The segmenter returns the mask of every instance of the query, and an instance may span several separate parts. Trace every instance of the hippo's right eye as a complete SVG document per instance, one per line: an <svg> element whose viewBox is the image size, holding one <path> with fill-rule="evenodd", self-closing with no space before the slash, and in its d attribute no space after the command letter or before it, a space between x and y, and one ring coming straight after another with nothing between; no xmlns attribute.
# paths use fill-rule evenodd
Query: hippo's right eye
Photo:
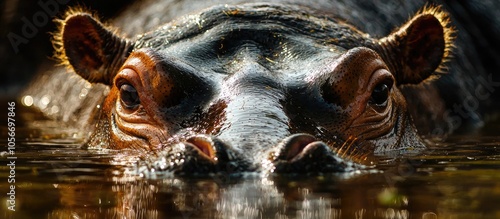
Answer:
<svg viewBox="0 0 500 219"><path fill-rule="evenodd" d="M376 105L379 106L385 106L389 97L390 90L392 86L392 80L388 80L388 81L377 84L374 88L371 95L371 103Z"/></svg>
<svg viewBox="0 0 500 219"><path fill-rule="evenodd" d="M132 85L128 84L125 83L120 86L120 95L121 103L126 107L130 109L134 108L138 105L140 104L140 100L137 91Z"/></svg>

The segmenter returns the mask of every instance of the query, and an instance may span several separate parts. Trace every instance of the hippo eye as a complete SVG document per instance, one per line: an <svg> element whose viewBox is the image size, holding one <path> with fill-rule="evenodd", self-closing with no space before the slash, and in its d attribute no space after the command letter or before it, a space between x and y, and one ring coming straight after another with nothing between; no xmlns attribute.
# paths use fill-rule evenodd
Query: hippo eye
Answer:
<svg viewBox="0 0 500 219"><path fill-rule="evenodd" d="M379 106L384 106L388 103L387 102L389 95L390 90L392 86L392 83L390 83L387 81L386 81L376 85L373 90L371 96L371 103L376 105Z"/></svg>
<svg viewBox="0 0 500 219"><path fill-rule="evenodd" d="M130 109L134 108L135 107L140 104L140 100L137 91L132 85L128 84L124 84L120 86L120 96L122 104L126 107Z"/></svg>

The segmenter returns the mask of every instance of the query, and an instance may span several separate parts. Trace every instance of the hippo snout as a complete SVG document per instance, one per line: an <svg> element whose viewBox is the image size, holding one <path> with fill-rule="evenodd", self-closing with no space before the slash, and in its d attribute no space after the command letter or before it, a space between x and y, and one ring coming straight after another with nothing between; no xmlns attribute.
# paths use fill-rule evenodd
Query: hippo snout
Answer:
<svg viewBox="0 0 500 219"><path fill-rule="evenodd" d="M205 135L195 135L185 140L167 147L161 152L154 162L147 162L156 164L151 168L162 171L171 171L180 174L199 174L201 175L209 173L238 173L245 172L262 171L278 173L316 173L339 172L350 172L368 168L353 161L347 156L342 156L325 143L308 134L299 133L288 136L276 145L269 146L270 149L257 154L249 154L243 151L237 150L231 146L232 144L224 141L217 137ZM270 166L261 165L265 163L270 163Z"/></svg>

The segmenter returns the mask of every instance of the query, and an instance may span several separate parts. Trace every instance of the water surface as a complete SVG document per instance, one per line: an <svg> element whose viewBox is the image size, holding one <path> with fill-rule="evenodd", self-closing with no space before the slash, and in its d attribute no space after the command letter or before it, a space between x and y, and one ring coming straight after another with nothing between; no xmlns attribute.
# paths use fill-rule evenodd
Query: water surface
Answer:
<svg viewBox="0 0 500 219"><path fill-rule="evenodd" d="M155 179L147 179L136 173L134 166L136 159L129 152L88 150L80 147L84 134L77 129L71 129L46 119L35 113L16 107L16 149L15 184L8 184L9 170L7 152L1 153L0 180L1 199L0 218L208 218L427 218L500 218L500 138L475 134L449 137L445 140L429 140L431 147L422 155L397 159L386 157L378 157L381 161L376 171L346 174L330 174L311 176L266 176L250 175L242 178L220 175L196 178L163 176ZM15 185L15 212L10 211L7 206L9 185ZM7 133L6 122L1 122L0 143L7 146ZM6 106L0 112L0 118L7 118ZM0 151L6 151L5 146Z"/></svg>

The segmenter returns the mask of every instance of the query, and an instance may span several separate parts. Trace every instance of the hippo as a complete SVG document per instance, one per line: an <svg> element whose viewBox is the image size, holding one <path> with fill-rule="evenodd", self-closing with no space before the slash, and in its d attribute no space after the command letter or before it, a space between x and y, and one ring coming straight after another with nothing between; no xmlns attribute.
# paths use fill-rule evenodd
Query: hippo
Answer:
<svg viewBox="0 0 500 219"><path fill-rule="evenodd" d="M278 173L329 172L343 172L361 169L374 154L394 153L404 154L422 151L426 147L413 123L402 87L421 85L438 78L450 56L454 32L446 12L437 6L427 6L387 36L375 38L338 18L331 11L328 15L304 5L277 1L273 2L214 5L160 25L153 30L130 37L123 36L113 27L104 24L93 14L81 9L70 10L59 22L61 28L54 36L55 54L65 68L65 77L84 83L85 95L95 97L84 114L89 114L90 133L85 144L89 148L125 150L135 150L144 157L153 156L162 158L155 164L158 169L180 173L205 173L221 171L252 171L267 170Z"/></svg>

